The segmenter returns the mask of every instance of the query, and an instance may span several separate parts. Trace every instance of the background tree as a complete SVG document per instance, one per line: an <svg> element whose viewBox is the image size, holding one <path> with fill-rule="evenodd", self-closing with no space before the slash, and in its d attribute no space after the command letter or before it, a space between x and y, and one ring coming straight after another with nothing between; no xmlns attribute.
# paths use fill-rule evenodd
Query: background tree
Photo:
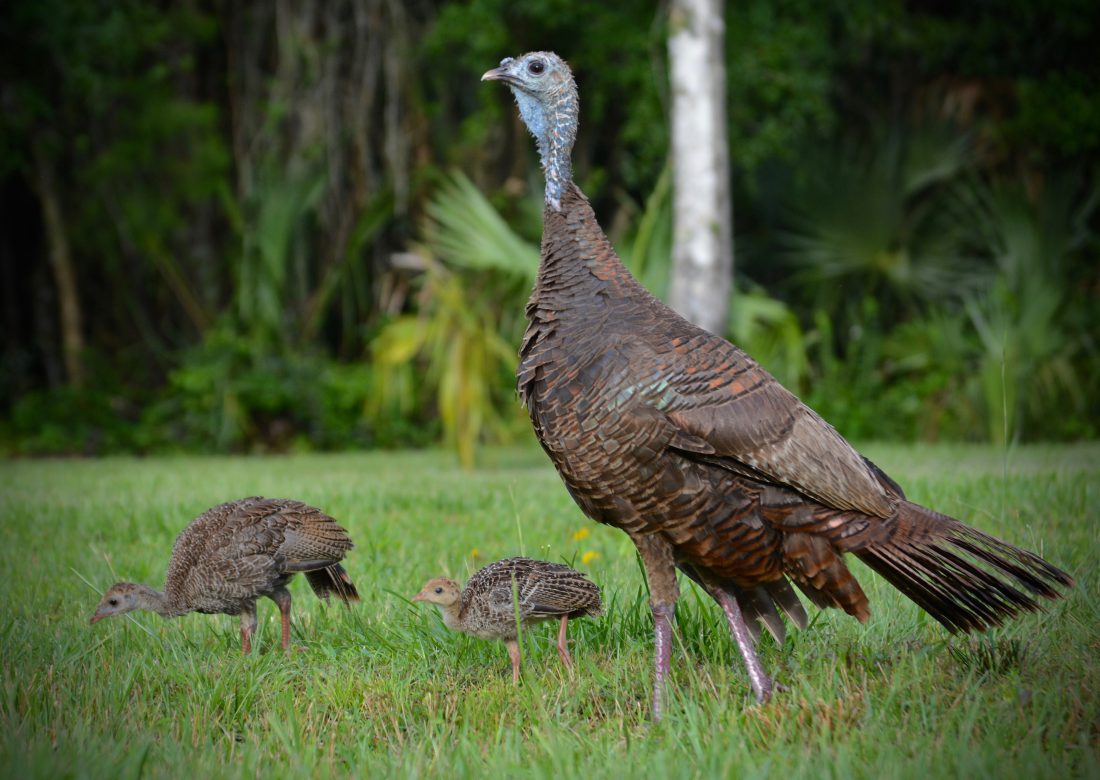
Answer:
<svg viewBox="0 0 1100 780"><path fill-rule="evenodd" d="M673 173L673 214L674 232L670 305L688 319L714 333L724 333L727 322L733 271L732 214L726 107L723 4L717 0L672 0L669 15L669 48L671 148L670 162Z"/></svg>

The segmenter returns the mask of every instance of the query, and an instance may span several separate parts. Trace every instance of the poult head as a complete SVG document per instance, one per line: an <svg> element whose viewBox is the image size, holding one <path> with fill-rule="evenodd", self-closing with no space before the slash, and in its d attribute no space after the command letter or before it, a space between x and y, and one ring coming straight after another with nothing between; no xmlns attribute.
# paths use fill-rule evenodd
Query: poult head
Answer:
<svg viewBox="0 0 1100 780"><path fill-rule="evenodd" d="M126 613L139 608L138 587L135 583L119 582L109 588L103 596L94 614L90 620L90 624L94 624L100 620L112 616Z"/></svg>
<svg viewBox="0 0 1100 780"><path fill-rule="evenodd" d="M458 583L446 578L436 578L428 581L417 595L413 596L412 601L420 601L432 603L445 608L452 606L459 601L461 593Z"/></svg>

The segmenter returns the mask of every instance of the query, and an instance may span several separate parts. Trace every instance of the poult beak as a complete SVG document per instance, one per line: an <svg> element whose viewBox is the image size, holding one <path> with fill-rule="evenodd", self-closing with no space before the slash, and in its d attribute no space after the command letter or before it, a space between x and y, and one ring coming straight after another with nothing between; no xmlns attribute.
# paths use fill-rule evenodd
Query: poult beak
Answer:
<svg viewBox="0 0 1100 780"><path fill-rule="evenodd" d="M101 614L97 613L90 618L89 623L90 625L94 625L97 622L106 616Z"/></svg>
<svg viewBox="0 0 1100 780"><path fill-rule="evenodd" d="M422 591L413 596L411 600L414 602L423 601L427 600L426 594Z"/></svg>

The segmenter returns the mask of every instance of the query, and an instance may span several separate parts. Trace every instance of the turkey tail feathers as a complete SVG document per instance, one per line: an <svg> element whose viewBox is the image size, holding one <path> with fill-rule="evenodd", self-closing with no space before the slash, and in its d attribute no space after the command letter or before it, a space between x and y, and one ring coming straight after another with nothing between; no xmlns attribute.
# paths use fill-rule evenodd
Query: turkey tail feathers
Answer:
<svg viewBox="0 0 1100 780"><path fill-rule="evenodd" d="M305 573L308 581L317 596L326 601L331 594L335 594L346 604L360 601L360 596L345 569L339 564L333 564L322 569L313 570Z"/></svg>
<svg viewBox="0 0 1100 780"><path fill-rule="evenodd" d="M897 527L887 542L873 544L854 552L858 557L952 632L982 630L998 625L1021 612L1041 610L1037 597L1056 600L1062 596L1054 586L1072 587L1073 578L1036 555L995 538L949 517L909 502L902 502L896 519Z"/></svg>

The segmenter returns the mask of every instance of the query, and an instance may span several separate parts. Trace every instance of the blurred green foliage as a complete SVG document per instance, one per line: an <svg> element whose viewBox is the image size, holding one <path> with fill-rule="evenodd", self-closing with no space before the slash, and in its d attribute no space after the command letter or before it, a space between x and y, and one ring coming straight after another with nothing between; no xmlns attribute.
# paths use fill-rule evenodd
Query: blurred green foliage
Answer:
<svg viewBox="0 0 1100 780"><path fill-rule="evenodd" d="M428 206L424 229L425 242L415 256L423 269L417 312L399 316L385 325L373 342L372 354L380 379L372 405L380 414L408 412L417 395L437 408L445 443L454 449L464 467L474 465L476 445L484 441L506 441L527 425L520 415L513 388L517 359L516 345L523 333L522 303L536 276L540 256L537 247L518 236L466 177L456 173L443 183Z"/></svg>
<svg viewBox="0 0 1100 780"><path fill-rule="evenodd" d="M275 451L447 443L469 465L480 443L510 439L529 430L512 389L523 307L537 264L542 199L535 155L505 90L484 88L476 78L501 58L535 48L558 50L575 68L584 101L575 172L626 264L658 296L668 289L671 235L668 163L666 8L643 2L448 0L406 5L373 0L327 0L293 4L102 0L11 0L0 9L0 186L3 336L0 382L0 450L15 453L82 453L174 450ZM734 175L737 285L728 334L847 435L860 438L1012 440L1096 437L1100 430L1100 244L1097 239L1100 161L1100 6L1085 0L1006 0L964 5L751 0L726 8L728 119ZM41 217L39 179L55 177L82 315L84 387L66 381L58 322L59 279L49 261L56 240Z"/></svg>

